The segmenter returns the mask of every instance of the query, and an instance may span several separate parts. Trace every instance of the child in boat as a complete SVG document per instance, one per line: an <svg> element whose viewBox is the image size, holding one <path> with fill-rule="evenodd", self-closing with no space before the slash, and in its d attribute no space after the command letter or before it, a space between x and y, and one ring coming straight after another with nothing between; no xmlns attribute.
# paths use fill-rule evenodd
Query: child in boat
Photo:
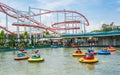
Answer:
<svg viewBox="0 0 120 75"><path fill-rule="evenodd" d="M91 49L88 49L88 53L85 53L87 54L83 57L86 59L94 59L94 54L91 53Z"/></svg>
<svg viewBox="0 0 120 75"><path fill-rule="evenodd" d="M37 50L36 50L34 55L33 53L33 56L38 57L40 57L40 52L41 51Z"/></svg>
<svg viewBox="0 0 120 75"><path fill-rule="evenodd" d="M78 47L77 48L76 53L82 53L81 49Z"/></svg>
<svg viewBox="0 0 120 75"><path fill-rule="evenodd" d="M112 45L109 45L109 48L113 48Z"/></svg>
<svg viewBox="0 0 120 75"><path fill-rule="evenodd" d="M105 52L110 52L106 49L108 48L103 48L104 53Z"/></svg>
<svg viewBox="0 0 120 75"><path fill-rule="evenodd" d="M19 51L17 53L17 57L22 57L26 55L23 53L24 52Z"/></svg>
<svg viewBox="0 0 120 75"><path fill-rule="evenodd" d="M23 52L24 50L24 48L22 46L19 51Z"/></svg>

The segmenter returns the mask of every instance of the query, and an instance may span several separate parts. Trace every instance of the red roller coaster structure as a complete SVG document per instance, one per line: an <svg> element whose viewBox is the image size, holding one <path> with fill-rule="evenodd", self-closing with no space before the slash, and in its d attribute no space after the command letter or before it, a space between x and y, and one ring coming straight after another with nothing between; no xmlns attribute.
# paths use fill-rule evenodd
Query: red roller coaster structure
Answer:
<svg viewBox="0 0 120 75"><path fill-rule="evenodd" d="M1 26L0 27L0 28L13 35L17 35L16 34L6 29L5 27Z"/></svg>
<svg viewBox="0 0 120 75"><path fill-rule="evenodd" d="M49 30L49 31L59 34L61 34L60 31L64 31L65 33L65 31L74 30L78 31L83 28L79 27L83 24L87 26L89 25L89 23L86 17L80 13L75 11L67 10L56 10L52 11L48 10L46 11L43 9L36 9L41 11L42 12L36 13L34 12L34 14L31 14L33 12L32 10L34 9L35 11L35 8L30 8L29 9L28 14L25 14L20 11L16 10L11 7L0 2L0 11L5 14L11 17L16 19L17 21L18 22L11 24L14 26L20 27L18 26L25 27L31 27L37 29ZM63 15L64 20L63 21L55 22L49 26L45 24L40 21L40 22L32 17L36 17L39 16L40 18L41 19L43 15L51 14L55 14L56 13L57 15L57 19L59 18L59 14L63 14L64 16ZM14 33L5 28L1 26L0 27L1 28L7 32L9 32L11 34L17 34L19 33ZM39 33L35 33L37 34L41 33L40 31ZM61 19L61 16L60 17ZM24 19L26 20L23 20Z"/></svg>

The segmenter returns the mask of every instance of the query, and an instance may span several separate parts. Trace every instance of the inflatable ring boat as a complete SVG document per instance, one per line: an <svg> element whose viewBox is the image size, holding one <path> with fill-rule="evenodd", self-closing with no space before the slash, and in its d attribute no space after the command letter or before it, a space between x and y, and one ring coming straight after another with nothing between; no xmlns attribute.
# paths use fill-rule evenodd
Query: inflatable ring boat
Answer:
<svg viewBox="0 0 120 75"><path fill-rule="evenodd" d="M98 59L97 58L91 59L86 59L83 57L79 59L79 62L86 63L93 63L98 62Z"/></svg>
<svg viewBox="0 0 120 75"><path fill-rule="evenodd" d="M86 54L84 53L73 53L72 56L84 56Z"/></svg>
<svg viewBox="0 0 120 75"><path fill-rule="evenodd" d="M29 56L24 56L20 57L14 57L14 60L24 60L29 58Z"/></svg>
<svg viewBox="0 0 120 75"><path fill-rule="evenodd" d="M116 48L111 47L113 48L108 48L109 51L112 52L116 51Z"/></svg>
<svg viewBox="0 0 120 75"><path fill-rule="evenodd" d="M103 55L110 55L111 53L107 50L101 50L96 54Z"/></svg>
<svg viewBox="0 0 120 75"><path fill-rule="evenodd" d="M44 61L44 58L38 57L31 57L27 60L30 62L37 62Z"/></svg>

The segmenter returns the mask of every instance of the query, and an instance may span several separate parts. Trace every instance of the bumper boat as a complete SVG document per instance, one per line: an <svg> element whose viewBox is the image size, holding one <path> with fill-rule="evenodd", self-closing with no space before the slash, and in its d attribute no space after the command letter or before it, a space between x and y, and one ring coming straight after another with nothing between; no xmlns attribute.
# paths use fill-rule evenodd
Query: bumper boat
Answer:
<svg viewBox="0 0 120 75"><path fill-rule="evenodd" d="M22 57L14 57L14 60L25 60L29 58L29 56L26 56Z"/></svg>
<svg viewBox="0 0 120 75"><path fill-rule="evenodd" d="M113 48L108 48L109 51L112 52L116 51L116 48L111 47Z"/></svg>
<svg viewBox="0 0 120 75"><path fill-rule="evenodd" d="M97 58L89 59L83 57L79 59L79 62L86 63L93 63L98 62L98 59Z"/></svg>
<svg viewBox="0 0 120 75"><path fill-rule="evenodd" d="M44 58L33 56L29 58L28 61L31 62L37 62L44 61Z"/></svg>
<svg viewBox="0 0 120 75"><path fill-rule="evenodd" d="M107 50L101 50L96 54L103 55L110 55L111 53Z"/></svg>
<svg viewBox="0 0 120 75"><path fill-rule="evenodd" d="M76 52L71 55L74 56L84 56L86 54L80 51L76 51Z"/></svg>
<svg viewBox="0 0 120 75"><path fill-rule="evenodd" d="M80 62L87 63L93 63L98 62L98 59L94 57L94 53L93 55L89 50L89 52L85 54L86 55L79 59Z"/></svg>
<svg viewBox="0 0 120 75"><path fill-rule="evenodd" d="M29 56L24 55L26 54L20 53L19 55L18 53L16 57L14 57L14 60L24 60L29 58Z"/></svg>
<svg viewBox="0 0 120 75"><path fill-rule="evenodd" d="M84 56L86 54L82 53L73 53L72 56Z"/></svg>

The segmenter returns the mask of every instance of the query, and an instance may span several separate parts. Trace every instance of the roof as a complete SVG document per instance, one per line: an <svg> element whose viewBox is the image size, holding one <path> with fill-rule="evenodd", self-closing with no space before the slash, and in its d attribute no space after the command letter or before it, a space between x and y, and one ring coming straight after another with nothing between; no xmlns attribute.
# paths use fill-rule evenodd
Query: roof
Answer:
<svg viewBox="0 0 120 75"><path fill-rule="evenodd" d="M120 30L118 30L116 31L103 32L91 32L83 34L63 34L62 37L64 38L77 37L84 37L97 36L109 36L120 35Z"/></svg>

